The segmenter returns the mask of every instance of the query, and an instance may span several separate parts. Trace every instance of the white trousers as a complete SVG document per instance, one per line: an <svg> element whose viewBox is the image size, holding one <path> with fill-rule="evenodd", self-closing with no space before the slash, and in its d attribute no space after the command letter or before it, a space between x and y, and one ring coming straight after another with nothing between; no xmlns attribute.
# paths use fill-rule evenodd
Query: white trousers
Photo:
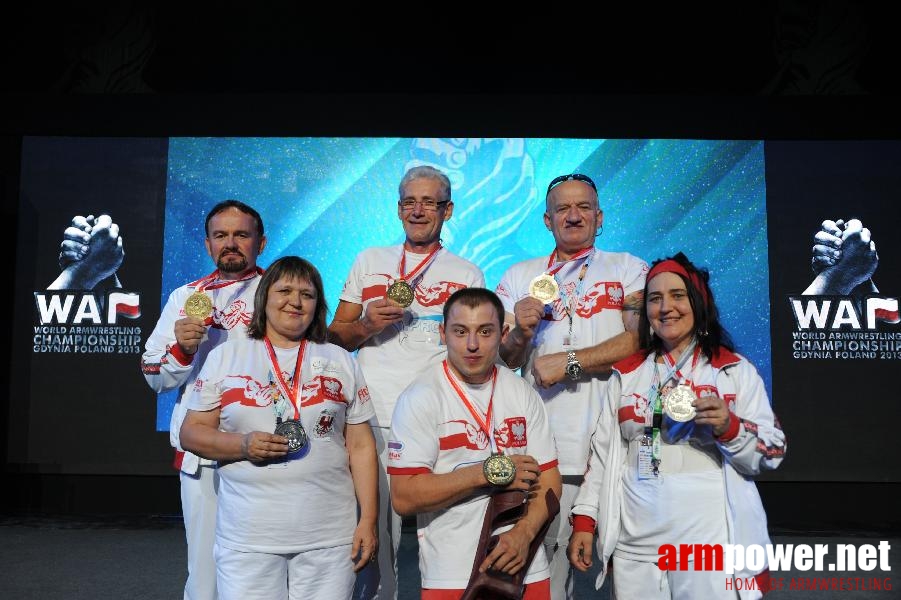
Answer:
<svg viewBox="0 0 901 600"><path fill-rule="evenodd" d="M387 444L391 428L373 427L372 431L376 442L379 459L379 510L378 529L379 543L378 560L368 565L357 574L357 580L353 596L355 600L397 600L397 555L401 538L402 517L395 513L391 505L389 479L386 471L387 461Z"/></svg>
<svg viewBox="0 0 901 600"><path fill-rule="evenodd" d="M691 568L687 570L661 571L655 562L643 562L613 557L613 589L618 600L734 600L739 597L734 585L727 588L726 581L730 576L721 571L696 571Z"/></svg>
<svg viewBox="0 0 901 600"><path fill-rule="evenodd" d="M189 475L180 471L180 484L181 502L187 543L188 575L184 592L184 600L217 600L216 581L216 568L213 552L216 522L218 482L218 472L214 466L200 466L197 475Z"/></svg>
<svg viewBox="0 0 901 600"><path fill-rule="evenodd" d="M215 553L218 569L219 600L348 600L352 594L354 583L353 563L350 556L351 544L299 553L279 554L235 551L215 544Z"/></svg>
<svg viewBox="0 0 901 600"><path fill-rule="evenodd" d="M551 524L547 532L544 542L544 546L550 569L550 587L552 600L572 600L574 585L573 577L575 572L569 562L566 551L572 531L572 527L569 522L569 515L580 485L573 483L564 483L562 487L562 496L560 500L560 512Z"/></svg>

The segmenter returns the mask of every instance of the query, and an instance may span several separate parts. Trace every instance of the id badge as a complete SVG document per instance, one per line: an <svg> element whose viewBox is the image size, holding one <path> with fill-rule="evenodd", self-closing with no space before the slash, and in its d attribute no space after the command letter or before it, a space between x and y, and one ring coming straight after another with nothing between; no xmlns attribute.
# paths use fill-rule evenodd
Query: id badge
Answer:
<svg viewBox="0 0 901 600"><path fill-rule="evenodd" d="M563 350L566 352L576 349L576 334L567 334L563 336Z"/></svg>
<svg viewBox="0 0 901 600"><path fill-rule="evenodd" d="M656 476L653 464L652 442L650 438L644 437L641 441L638 451L638 480L645 480L656 479Z"/></svg>

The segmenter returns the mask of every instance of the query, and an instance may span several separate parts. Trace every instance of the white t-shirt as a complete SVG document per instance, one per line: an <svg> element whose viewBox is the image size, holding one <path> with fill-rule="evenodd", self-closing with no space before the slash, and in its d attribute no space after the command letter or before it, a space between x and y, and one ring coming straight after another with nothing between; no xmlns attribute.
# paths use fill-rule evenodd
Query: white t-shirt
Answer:
<svg viewBox="0 0 901 600"><path fill-rule="evenodd" d="M245 460L220 464L217 523L217 542L232 550L274 553L291 553L350 544L357 521L357 505L344 437L345 424L366 423L374 414L366 385L358 365L349 353L334 344L306 343L302 365L300 418L309 440L307 448L276 463L255 463ZM275 431L278 410L287 419L295 418L293 406L279 390L266 347L263 341L245 339L230 341L211 352L187 400L188 409L203 411L220 408L220 430L228 432ZM298 349L275 349L282 376L291 389Z"/></svg>
<svg viewBox="0 0 901 600"><path fill-rule="evenodd" d="M183 471L194 476L201 464L210 465L214 462L202 459L189 452L183 452L179 440L179 432L186 412L185 399L190 394L192 385L211 350L231 339L246 338L247 327L253 315L254 298L262 273L260 268L251 277L235 281L215 279L218 270L198 280L182 286L171 292L152 333L147 340L141 363L142 371L147 382L158 393L181 387L180 397L173 409L170 421L170 443L177 451L175 465ZM199 285L214 304L212 315L205 320L206 330L196 353L192 355L184 355L177 343L174 332L175 321L185 317L184 305L189 296L197 290Z"/></svg>
<svg viewBox="0 0 901 600"><path fill-rule="evenodd" d="M523 377L534 386L531 367L536 357L572 349L576 350L596 345L624 331L622 309L624 297L643 289L648 266L644 261L626 253L611 253L596 249L588 257L568 262L556 275L562 294L547 310L531 341L532 347L528 361L522 368ZM593 376L574 382L567 378L548 389L536 388L545 404L558 447L561 475L583 475L587 464L590 437L599 414L607 378ZM496 289L506 311L513 315L515 302L527 296L531 280L548 269L548 257L539 257L515 264L506 271ZM569 320L565 309L567 300L577 296L578 300L573 314L571 347L565 347L565 338L569 336ZM590 261L581 285L578 280L580 270L586 259Z"/></svg>
<svg viewBox="0 0 901 600"><path fill-rule="evenodd" d="M441 344L439 326L443 320L443 305L452 293L466 287L484 287L484 277L480 269L472 263L442 248L420 277L413 279L415 298L412 304L406 308L403 321L382 331L368 340L359 348L357 357L370 388L379 426L389 427L396 399L406 386L429 366L440 362L446 354L446 348ZM343 288L340 300L362 305L364 315L366 307L371 301L384 298L388 287L399 275L398 271L403 245L370 248L358 254ZM411 273L428 255L405 252L405 272Z"/></svg>
<svg viewBox="0 0 901 600"><path fill-rule="evenodd" d="M400 396L395 409L388 447L388 475L405 475L421 473L449 473L458 468L481 463L493 452L488 437L447 380L443 366L439 363L430 368L413 382ZM423 588L446 589L461 589L466 587L470 576L489 499L487 487L446 509L417 514L420 571ZM529 385L506 367L499 366L493 401L493 429L499 447L507 454L528 454L535 458L543 470L557 466L556 451L542 402ZM544 549L539 547L524 582L529 583L547 578L549 573ZM470 401L484 420L490 394L458 381Z"/></svg>

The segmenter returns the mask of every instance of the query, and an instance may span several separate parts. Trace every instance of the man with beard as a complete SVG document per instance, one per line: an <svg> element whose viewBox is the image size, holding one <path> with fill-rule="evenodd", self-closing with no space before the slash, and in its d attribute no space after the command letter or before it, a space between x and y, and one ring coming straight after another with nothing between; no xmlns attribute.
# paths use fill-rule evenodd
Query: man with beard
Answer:
<svg viewBox="0 0 901 600"><path fill-rule="evenodd" d="M255 209L237 200L226 200L214 206L206 216L206 249L218 268L208 275L178 288L171 293L152 334L148 338L142 360L142 371L149 385L158 393L181 387L180 399L173 410L170 426L170 441L176 452L174 464L180 472L182 506L188 549L188 576L183 597L187 600L216 600L216 569L213 557L216 513L216 480L215 463L182 450L178 436L186 411L184 407L185 385L195 381L210 350L230 339L246 337L246 329L253 313L253 300L262 271L255 263L266 244L262 219Z"/></svg>

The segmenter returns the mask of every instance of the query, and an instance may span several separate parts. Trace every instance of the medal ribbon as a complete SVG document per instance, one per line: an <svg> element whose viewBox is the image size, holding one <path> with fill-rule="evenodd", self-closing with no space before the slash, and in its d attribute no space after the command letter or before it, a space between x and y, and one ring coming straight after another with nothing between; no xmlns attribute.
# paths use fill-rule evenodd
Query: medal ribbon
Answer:
<svg viewBox="0 0 901 600"><path fill-rule="evenodd" d="M443 362L443 366L446 377L455 391L474 418L480 427L486 434L492 446L492 453L500 453L495 439L492 433L493 417L493 400L498 370L494 367L492 378L492 386L486 414L484 419L468 399L465 393L456 381L449 369L446 358Z"/></svg>
<svg viewBox="0 0 901 600"><path fill-rule="evenodd" d="M300 415L300 404L298 400L298 391L301 377L303 360L307 339L302 340L298 351L291 388L289 392L288 386L282 375L273 346L268 338L263 338L265 343L269 359L271 363L279 390L289 401L294 409L294 419L299 419Z"/></svg>
<svg viewBox="0 0 901 600"><path fill-rule="evenodd" d="M546 272L549 275L553 276L568 263L589 256L594 250L594 246L589 246L589 247L579 251L567 260L559 261L554 260L557 254L557 249L553 250L549 256Z"/></svg>
<svg viewBox="0 0 901 600"><path fill-rule="evenodd" d="M554 277L557 282L559 291L565 312L568 318L569 325L568 336L569 344L572 340L573 318L575 310L582 293L583 283L584 278L591 261L595 247L593 245L578 252L569 259L554 264L554 260L557 253L556 249L550 254L546 273ZM567 295L561 282L557 280L556 274L568 263L582 258L585 258L579 273L577 286L575 292L571 297Z"/></svg>
<svg viewBox="0 0 901 600"><path fill-rule="evenodd" d="M220 275L220 271L217 269L197 282L195 289L196 293L201 293L205 290L219 289L234 284L242 282L263 274L263 270L257 267L238 279L234 280L219 280Z"/></svg>
<svg viewBox="0 0 901 600"><path fill-rule="evenodd" d="M405 273L406 263L406 244L402 246L401 256L398 267L399 279L410 282L419 276L424 275L425 271L435 259L438 253L443 247L439 242L438 246L432 251L409 273ZM411 287L415 287L415 283L411 283Z"/></svg>
<svg viewBox="0 0 901 600"><path fill-rule="evenodd" d="M700 353L700 347L696 347L696 341L694 338L689 345L683 352L677 363L669 352L664 353L664 359L670 366L669 370L664 378L660 381L656 360L654 362L654 379L648 394L648 398L654 397L652 427L645 427L645 436L650 435L652 439L652 455L655 473L659 469L660 457L660 440L662 420L662 387L672 379L686 363L689 356L693 356L692 367L693 371Z"/></svg>

